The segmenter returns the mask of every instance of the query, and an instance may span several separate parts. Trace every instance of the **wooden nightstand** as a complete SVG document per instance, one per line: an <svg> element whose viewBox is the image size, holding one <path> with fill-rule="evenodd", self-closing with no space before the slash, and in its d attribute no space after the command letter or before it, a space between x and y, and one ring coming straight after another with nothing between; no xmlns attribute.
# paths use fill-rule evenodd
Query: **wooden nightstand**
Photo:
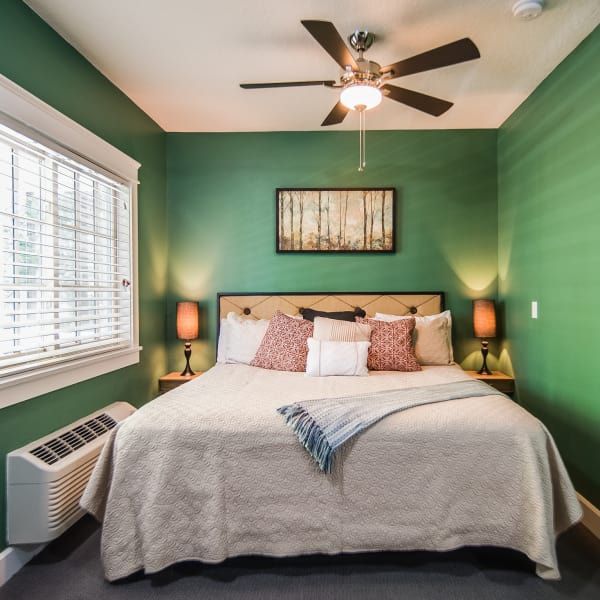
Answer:
<svg viewBox="0 0 600 600"><path fill-rule="evenodd" d="M171 390L177 387L182 384L190 381L202 375L202 372L197 372L192 376L183 376L178 372L171 372L159 378L159 395Z"/></svg>
<svg viewBox="0 0 600 600"><path fill-rule="evenodd" d="M515 391L515 382L514 378L499 371L493 371L491 375L480 374L476 371L466 371L467 374L474 378L487 383L499 391L506 394L513 394Z"/></svg>

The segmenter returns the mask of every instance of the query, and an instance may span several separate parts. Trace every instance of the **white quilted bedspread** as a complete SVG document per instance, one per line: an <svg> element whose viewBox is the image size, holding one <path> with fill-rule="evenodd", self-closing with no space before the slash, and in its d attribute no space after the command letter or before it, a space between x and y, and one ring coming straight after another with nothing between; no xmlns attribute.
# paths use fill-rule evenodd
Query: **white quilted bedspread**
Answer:
<svg viewBox="0 0 600 600"><path fill-rule="evenodd" d="M194 559L215 563L236 555L260 554L272 556L388 550L447 550L466 545L492 545L519 549L535 562L538 575L547 578L559 577L555 548L555 536L581 518L581 510L573 488L550 434L538 420L508 398L498 395L457 400L417 407L385 418L342 448L331 475L322 473L275 408L299 400L456 381L469 377L458 367L426 367L418 373L373 373L366 377L308 378L302 373L268 371L244 365L218 365L204 375L145 405L111 434L82 499L82 507L103 521L102 552L106 578L113 581L141 569L151 574L175 562Z"/></svg>

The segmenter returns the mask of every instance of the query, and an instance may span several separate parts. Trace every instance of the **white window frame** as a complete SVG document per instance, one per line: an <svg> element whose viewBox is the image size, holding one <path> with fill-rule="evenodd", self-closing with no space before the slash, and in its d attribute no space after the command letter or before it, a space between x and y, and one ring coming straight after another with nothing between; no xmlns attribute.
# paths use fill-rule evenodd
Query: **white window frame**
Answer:
<svg viewBox="0 0 600 600"><path fill-rule="evenodd" d="M138 363L140 359L139 332L138 258L137 192L139 163L107 142L0 74L0 122L7 126L63 153L70 152L79 160L83 159L126 181L131 191L130 245L132 288L132 338L130 346L91 356L76 358L60 364L36 369L0 379L0 409L61 388Z"/></svg>

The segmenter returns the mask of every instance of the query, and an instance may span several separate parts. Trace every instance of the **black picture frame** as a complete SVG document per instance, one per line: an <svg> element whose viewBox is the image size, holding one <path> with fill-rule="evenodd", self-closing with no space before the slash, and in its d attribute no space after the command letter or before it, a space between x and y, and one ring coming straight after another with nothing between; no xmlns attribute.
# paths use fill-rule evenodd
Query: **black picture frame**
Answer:
<svg viewBox="0 0 600 600"><path fill-rule="evenodd" d="M277 254L392 254L396 252L396 234L397 200L396 187L339 187L313 188L309 187L298 188L280 187L275 189L276 234L275 239L275 249ZM383 235L382 248L356 248L326 249L284 248L280 238L282 209L285 209L285 203L282 207L281 202L285 202L284 194L289 193L291 202L292 194L302 192L364 192L368 193L377 192L391 193L391 225L390 244L386 244L385 225Z"/></svg>

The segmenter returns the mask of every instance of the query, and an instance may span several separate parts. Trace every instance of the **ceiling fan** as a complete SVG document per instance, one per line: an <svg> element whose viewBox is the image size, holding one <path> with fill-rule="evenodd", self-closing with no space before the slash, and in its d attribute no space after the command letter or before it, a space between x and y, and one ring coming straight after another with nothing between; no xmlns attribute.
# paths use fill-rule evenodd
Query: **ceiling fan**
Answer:
<svg viewBox="0 0 600 600"><path fill-rule="evenodd" d="M452 65L479 58L481 53L470 38L464 38L383 67L377 63L364 58L364 52L370 48L376 38L372 32L357 30L347 38L351 46L358 54L358 58L354 58L333 24L327 21L311 20L302 20L301 23L330 56L334 59L343 70L338 83L334 80L299 81L264 83L241 83L240 88L249 89L314 86L323 86L341 89L339 100L320 125L327 126L338 124L342 122L351 109L360 112L361 126L361 154L359 170L364 166L364 112L379 105L384 96L436 117L446 112L454 104L445 100L387 83L391 79Z"/></svg>
<svg viewBox="0 0 600 600"><path fill-rule="evenodd" d="M357 30L347 38L352 48L358 52L358 58L354 59L334 25L329 21L303 20L302 24L323 48L340 66L344 70L338 82L331 80L303 81L264 83L243 83L239 86L245 89L316 86L323 86L342 89L339 101L321 124L325 126L341 123L350 110L358 110L361 105L367 110L378 105L384 95L392 99L437 117L446 112L453 104L449 101L385 83L389 80L412 74L435 69L479 58L480 54L475 44L467 37L383 67L377 63L366 59L363 55L373 44L375 37L371 32Z"/></svg>

